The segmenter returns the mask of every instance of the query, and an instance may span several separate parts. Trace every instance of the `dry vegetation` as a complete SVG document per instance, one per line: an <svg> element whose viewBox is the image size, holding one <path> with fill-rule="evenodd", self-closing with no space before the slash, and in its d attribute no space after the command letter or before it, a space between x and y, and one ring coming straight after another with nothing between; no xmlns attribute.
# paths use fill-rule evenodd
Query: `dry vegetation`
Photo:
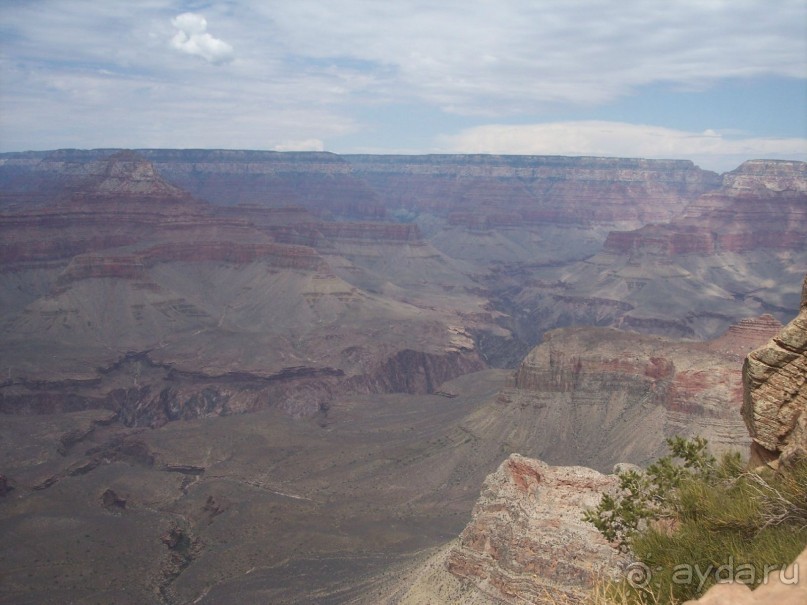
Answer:
<svg viewBox="0 0 807 605"><path fill-rule="evenodd" d="M676 439L669 442L674 455L661 459L644 473L624 473L622 494L615 496L605 496L597 509L587 513L587 519L634 556L636 561L622 580L601 582L590 596L589 605L621 604L628 605L676 604L699 596L719 580L732 580L755 586L763 582L770 571L784 569L807 544L807 460L775 472L769 469L746 470L737 454L725 454L719 462L707 453L705 441Z"/></svg>

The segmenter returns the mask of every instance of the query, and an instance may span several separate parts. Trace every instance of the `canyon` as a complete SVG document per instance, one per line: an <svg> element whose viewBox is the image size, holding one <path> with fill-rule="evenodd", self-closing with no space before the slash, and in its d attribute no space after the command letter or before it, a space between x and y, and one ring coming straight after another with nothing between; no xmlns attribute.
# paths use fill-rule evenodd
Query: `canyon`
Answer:
<svg viewBox="0 0 807 605"><path fill-rule="evenodd" d="M619 494L619 471L642 469L628 464L615 464L611 475L581 466L552 466L543 461L512 453L485 481L470 520L458 537L448 542L388 590L387 605L464 603L470 605L582 602L599 581L628 577L642 569L582 519L583 512L595 508L603 494ZM710 442L712 452L729 449L749 454L751 467L764 463L774 468L804 460L807 455L807 329L807 279L805 275L800 313L784 327L765 317L735 325L724 336L709 343L686 343L692 348L684 358L711 375L698 383L726 383L718 369L698 358L697 350L725 350L729 344L736 354L749 346L738 382L739 364L732 368L731 389L739 388L742 412L748 430L743 439L736 430L730 443ZM640 375L655 381L667 377L672 382L688 382L667 359L632 357L628 348L617 359L604 360L595 334L585 339L595 346L579 351L577 358L562 354L552 343L562 332L568 342L568 329L555 333L529 355L516 375L516 385L536 393L577 391L594 364L609 364L604 376L614 373ZM780 579L778 568L753 592L741 582L717 583L700 600L686 602L712 605L802 603L807 592L807 584L792 574L807 557L807 547ZM700 435L712 437L722 424L716 417L702 426ZM736 396L731 397L732 413L723 416L735 424L739 417ZM668 407L683 388L661 393ZM641 420L631 422L631 431L645 434L648 430ZM712 388L706 388L696 398L710 398ZM636 459L636 451L622 450L626 458ZM755 348L752 343L767 334L767 341ZM638 410L642 416L649 416L647 408ZM620 444L632 443L623 434ZM607 422L597 418L608 433ZM599 388L603 397L612 391ZM620 341L609 337L612 346ZM594 429L580 439L590 438Z"/></svg>
<svg viewBox="0 0 807 605"><path fill-rule="evenodd" d="M217 150L62 150L0 154L0 524L7 539L0 553L5 576L0 598L25 603L112 601L118 603L355 603L398 602L434 570L453 569L461 588L484 576L494 592L512 592L533 574L549 577L547 587L577 594L565 577L590 577L588 564L553 575L528 539L499 572L484 571L483 558L506 547L481 539L484 527L517 526L528 532L544 521L534 507L557 508L536 475L566 486L577 507L607 486L614 463L645 464L661 453L665 436L705 434L718 449L751 444L742 416L744 358L779 333L799 308L800 284L807 270L807 164L783 161L753 160L721 176L684 161L540 156L374 156ZM475 510L478 530L464 530L484 479L497 468ZM569 527L570 536L599 548L582 528ZM751 435L760 446L771 447L761 430Z"/></svg>

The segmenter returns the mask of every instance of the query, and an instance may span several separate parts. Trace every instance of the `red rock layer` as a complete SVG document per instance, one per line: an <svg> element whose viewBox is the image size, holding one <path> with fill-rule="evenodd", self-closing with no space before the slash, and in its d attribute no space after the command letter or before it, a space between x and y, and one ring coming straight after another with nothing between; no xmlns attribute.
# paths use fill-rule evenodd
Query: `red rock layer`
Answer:
<svg viewBox="0 0 807 605"><path fill-rule="evenodd" d="M60 278L60 284L93 277L142 278L144 268L159 262L194 262L217 261L242 264L261 259L273 266L309 270L324 270L326 264L311 247L275 242L242 216L216 215L210 206L194 200L186 193L164 181L151 163L131 152L124 152L85 166L84 177L66 198L52 205L32 212L0 215L0 262L4 271L31 264L72 259ZM274 224L303 217L310 222L311 216L303 211L287 209L280 211L259 213L264 222ZM121 247L140 248L128 253L102 251Z"/></svg>
<svg viewBox="0 0 807 605"><path fill-rule="evenodd" d="M705 194L689 205L680 217L664 225L649 225L634 231L609 233L603 249L616 254L628 254L643 252L658 255L693 254L715 254L721 252L739 253L760 249L785 250L803 250L807 244L807 163L779 161L752 161L725 175L723 188L718 192Z"/></svg>
<svg viewBox="0 0 807 605"><path fill-rule="evenodd" d="M632 393L631 397L661 406L670 411L706 416L728 418L736 416L742 397L741 359L747 352L775 334L781 324L769 315L744 321L733 327L722 337L705 343L673 340L610 329L594 328L570 328L553 331L547 334L544 342L530 353L516 372L515 385L517 389L544 393L569 393L581 397L600 392L603 397L616 392Z"/></svg>
<svg viewBox="0 0 807 605"><path fill-rule="evenodd" d="M719 187L719 177L684 161L536 156L441 155L435 156L339 156L323 153L286 153L218 150L142 150L137 153L148 160L171 183L199 198L226 205L253 204L272 207L303 206L321 218L342 217L376 221L399 209L451 218L453 223L479 227L555 223L580 225L596 222L642 224L670 219L697 195ZM29 180L38 182L38 190L60 191L67 187L81 189L80 183L90 174L99 179L99 170L88 169L87 165L109 153L102 150L85 151L65 150L57 152L37 152L4 155L0 167L0 184L5 189L0 201L17 199Z"/></svg>
<svg viewBox="0 0 807 605"><path fill-rule="evenodd" d="M592 527L581 519L583 511L596 505L603 492L616 487L617 479L583 467L552 467L540 461L513 454L486 480L470 521L461 534L457 545L447 554L446 567L449 572L468 581L473 588L497 603L542 603L548 595L580 599L601 574L613 573L620 562L619 554Z"/></svg>

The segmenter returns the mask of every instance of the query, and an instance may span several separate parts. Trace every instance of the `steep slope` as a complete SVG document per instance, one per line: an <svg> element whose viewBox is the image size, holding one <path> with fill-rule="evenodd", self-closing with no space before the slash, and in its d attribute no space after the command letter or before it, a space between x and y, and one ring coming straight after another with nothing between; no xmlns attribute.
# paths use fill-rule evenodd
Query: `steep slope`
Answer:
<svg viewBox="0 0 807 605"><path fill-rule="evenodd" d="M454 258L472 261L486 268L492 263L554 263L582 258L596 252L609 230L617 227L634 228L650 222L670 220L700 193L716 188L719 182L717 175L699 169L689 162L603 158L579 158L548 156L344 156L352 164L354 175L362 178L384 199L394 215L413 218L423 225L434 245Z"/></svg>
<svg viewBox="0 0 807 605"><path fill-rule="evenodd" d="M328 153L308 153L225 150L177 150L145 149L136 152L152 164L158 173L173 185L186 191L196 198L223 205L252 204L275 207L300 206L308 208L323 217L336 216L364 219L377 219L385 217L385 210L373 192L360 180L352 176L350 166L339 156ZM0 205L25 204L38 201L45 203L82 183L94 170L89 167L117 150L67 150L13 153L0 155Z"/></svg>
<svg viewBox="0 0 807 605"><path fill-rule="evenodd" d="M605 473L620 461L645 464L664 453L664 438L675 435L706 435L718 450L749 442L739 411L742 400L741 368L743 356L780 330L781 324L769 315L739 323L717 339L705 342L684 341L604 328L578 327L547 332L543 343L530 352L516 371L513 384L500 392L494 409L479 409L463 424L471 431L506 444L520 443L528 445L519 451L552 464L587 465Z"/></svg>
<svg viewBox="0 0 807 605"><path fill-rule="evenodd" d="M374 223L326 224L301 211L246 209L244 213L220 212L163 180L151 163L128 151L68 171L82 176L53 203L0 216L0 286L3 306L1 364L6 378L0 393L2 409L7 412L43 412L101 407L118 410L127 424L153 424L198 415L244 412L275 404L298 416L323 412L336 392L432 392L442 381L484 367L468 330L497 331L480 298L464 291L471 284L461 274L451 282L451 263L423 242L415 226ZM414 280L441 295L432 297L403 290Z"/></svg>

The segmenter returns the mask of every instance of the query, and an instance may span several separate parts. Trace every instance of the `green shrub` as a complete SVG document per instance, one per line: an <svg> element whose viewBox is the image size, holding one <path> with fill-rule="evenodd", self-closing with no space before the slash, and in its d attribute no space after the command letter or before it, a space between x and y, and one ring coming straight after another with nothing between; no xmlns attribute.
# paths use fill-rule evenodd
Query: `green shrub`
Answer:
<svg viewBox="0 0 807 605"><path fill-rule="evenodd" d="M598 507L584 515L604 536L634 557L633 574L605 590L628 597L618 601L625 603L674 603L698 597L718 580L732 580L752 585L760 584L770 571L781 569L792 561L807 544L807 460L780 472L746 472L738 453L727 454L719 461L709 454L706 441L699 438L690 441L675 437L668 442L672 455L661 458L643 473L632 471L620 474L620 492L616 495L604 495Z"/></svg>

